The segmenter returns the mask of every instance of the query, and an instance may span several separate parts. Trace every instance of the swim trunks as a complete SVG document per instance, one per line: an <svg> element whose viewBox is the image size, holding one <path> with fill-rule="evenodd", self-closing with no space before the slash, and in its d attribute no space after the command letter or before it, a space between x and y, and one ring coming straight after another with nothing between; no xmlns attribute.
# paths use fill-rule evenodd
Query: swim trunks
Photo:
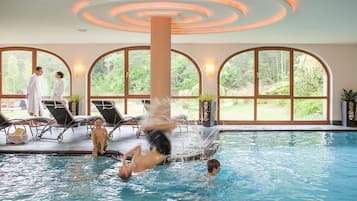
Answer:
<svg viewBox="0 0 357 201"><path fill-rule="evenodd" d="M98 141L96 145L98 152L99 154L101 150L101 143L99 142ZM104 147L104 151L105 151L107 147L107 143L105 143Z"/></svg>
<svg viewBox="0 0 357 201"><path fill-rule="evenodd" d="M160 153L164 155L170 155L171 153L171 144L169 140L165 134L162 131L158 130L154 130L148 133L148 140L151 145L156 147L156 150Z"/></svg>

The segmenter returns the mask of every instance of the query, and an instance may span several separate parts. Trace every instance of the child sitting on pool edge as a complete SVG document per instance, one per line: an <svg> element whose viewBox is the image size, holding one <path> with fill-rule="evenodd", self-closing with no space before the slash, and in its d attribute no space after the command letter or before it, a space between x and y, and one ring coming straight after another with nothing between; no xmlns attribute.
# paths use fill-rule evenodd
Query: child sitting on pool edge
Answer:
<svg viewBox="0 0 357 201"><path fill-rule="evenodd" d="M102 118L98 117L95 121L94 124L95 128L93 130L91 134L93 144L93 148L92 155L95 157L97 157L99 152L100 155L104 155L107 145L107 141L109 140L109 136L107 130L101 126L104 124Z"/></svg>
<svg viewBox="0 0 357 201"><path fill-rule="evenodd" d="M210 159L212 160L208 160L207 163L207 170L208 172L204 175L207 176L215 176L220 170L220 163L219 161L215 159Z"/></svg>

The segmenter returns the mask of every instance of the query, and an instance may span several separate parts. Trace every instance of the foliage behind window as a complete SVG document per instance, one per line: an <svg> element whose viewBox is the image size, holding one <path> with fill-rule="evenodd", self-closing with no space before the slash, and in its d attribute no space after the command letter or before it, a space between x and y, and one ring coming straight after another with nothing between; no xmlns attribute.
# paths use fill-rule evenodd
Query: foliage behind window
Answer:
<svg viewBox="0 0 357 201"><path fill-rule="evenodd" d="M182 55L172 51L171 56L171 95L178 96L198 96L199 94L199 77L197 71L197 70L192 62L187 58Z"/></svg>
<svg viewBox="0 0 357 201"><path fill-rule="evenodd" d="M91 78L91 95L95 96L116 95L124 95L124 56L123 52L116 52L108 55L100 59L95 65L90 76Z"/></svg>
<svg viewBox="0 0 357 201"><path fill-rule="evenodd" d="M37 51L37 66L42 66L43 68L42 83L43 81L43 95L46 96L51 96L52 94L53 88L56 81L55 75L57 71L62 71L64 74L64 80L65 85L64 96L69 96L70 94L70 74L65 64L63 61L49 53L41 51Z"/></svg>
<svg viewBox="0 0 357 201"><path fill-rule="evenodd" d="M254 51L249 51L237 55L233 57L228 61L225 64L221 72L220 77L220 82L222 91L221 95L227 96L232 95L241 96L254 95Z"/></svg>
<svg viewBox="0 0 357 201"><path fill-rule="evenodd" d="M2 86L2 93L5 94L22 94L22 95L26 94L28 82L32 74L32 51L21 51L15 50L17 51L3 51L2 54Z"/></svg>
<svg viewBox="0 0 357 201"><path fill-rule="evenodd" d="M219 100L221 104L219 110L220 120L283 121L304 121L327 120L328 108L328 75L324 68L323 64L315 57L307 53L289 48L258 48L239 53L235 55L225 62L220 72L220 96ZM251 105L243 104L243 102L250 101ZM237 101L241 104L235 104ZM253 72L257 72L256 76Z"/></svg>
<svg viewBox="0 0 357 201"><path fill-rule="evenodd" d="M129 53L129 94L145 94L149 95L150 93L150 79L150 50L130 50Z"/></svg>
<svg viewBox="0 0 357 201"><path fill-rule="evenodd" d="M123 101L122 113L126 112L131 115L141 115L139 113L143 113L142 105L142 100L150 98L151 83L150 82L150 49L146 47L133 48L121 49L115 52L110 53L99 59L94 65L89 76L91 80L90 84L91 96L98 96L103 99L110 99ZM171 76L172 116L177 112L182 112L191 119L198 119L199 116L198 97L200 90L200 75L194 63L186 56L172 50L171 57Z"/></svg>

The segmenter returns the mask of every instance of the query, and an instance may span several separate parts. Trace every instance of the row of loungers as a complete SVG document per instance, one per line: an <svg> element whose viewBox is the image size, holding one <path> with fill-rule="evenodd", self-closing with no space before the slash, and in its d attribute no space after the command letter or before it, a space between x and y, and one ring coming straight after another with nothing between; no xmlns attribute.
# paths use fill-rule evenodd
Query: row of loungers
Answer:
<svg viewBox="0 0 357 201"><path fill-rule="evenodd" d="M33 117L25 119L8 119L1 114L0 115L0 132L2 129L7 136L10 130L10 126L23 126L27 125L31 127L35 127L36 132L35 135L30 127L32 136L37 138L38 140L43 139L53 139L62 142L64 133L69 129L72 129L72 132L74 132L73 128L81 126L86 126L87 130L86 134L90 139L90 134L93 128L93 124L97 116L73 116L66 106L63 101L45 100L44 99L43 103L53 117L56 121L55 122L48 118L37 117ZM103 117L105 122L105 127L114 127L109 133L110 138L114 137L113 136L113 132L117 129L121 127L120 126L129 122L136 126L138 128L137 132L137 136L140 135L140 130L138 124L139 118L132 117L128 117L124 118L112 102L108 101L97 100L92 102L96 107L100 113ZM52 128L59 128L63 130L58 134L56 138L50 138L45 135L48 131L52 134Z"/></svg>

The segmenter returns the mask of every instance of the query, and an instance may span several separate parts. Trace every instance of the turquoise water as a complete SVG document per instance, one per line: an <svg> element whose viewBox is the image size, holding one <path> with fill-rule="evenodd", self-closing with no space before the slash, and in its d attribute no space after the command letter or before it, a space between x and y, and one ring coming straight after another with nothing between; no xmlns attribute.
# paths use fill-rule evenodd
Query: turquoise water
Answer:
<svg viewBox="0 0 357 201"><path fill-rule="evenodd" d="M252 133L222 133L221 138L221 146L214 158L221 160L221 172L215 177L210 178L204 177L206 161L179 163L174 163L168 166L159 166L154 169L135 175L127 182L121 181L117 176L119 162L110 158L100 157L97 161L90 156L9 155L0 155L0 200L163 200L167 201L174 200L225 200L229 201L242 200L356 200L357 194L357 133L287 132L266 132Z"/></svg>

